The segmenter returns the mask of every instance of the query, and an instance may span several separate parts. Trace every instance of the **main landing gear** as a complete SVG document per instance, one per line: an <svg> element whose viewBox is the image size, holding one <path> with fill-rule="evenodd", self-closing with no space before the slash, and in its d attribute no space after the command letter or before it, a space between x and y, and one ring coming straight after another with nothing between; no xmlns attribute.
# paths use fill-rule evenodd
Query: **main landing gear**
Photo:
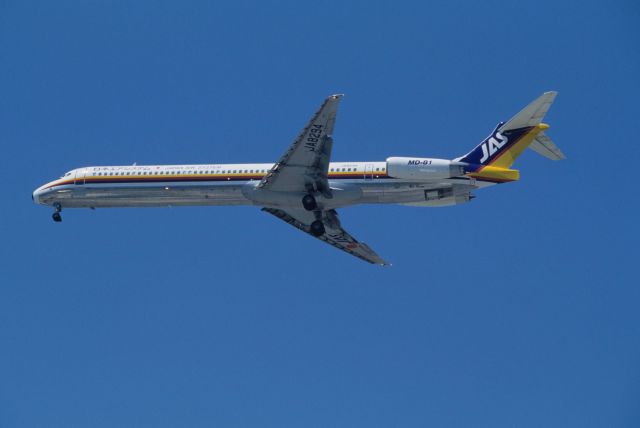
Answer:
<svg viewBox="0 0 640 428"><path fill-rule="evenodd" d="M312 222L310 226L310 232L313 236L317 237L322 236L325 232L325 228L323 223L321 220L317 220L313 222Z"/></svg>
<svg viewBox="0 0 640 428"><path fill-rule="evenodd" d="M309 232L315 237L319 237L325 234L325 227L322 221L322 214L318 207L317 202L315 198L312 194L306 194L302 199L302 204L305 210L314 212L316 220L311 223Z"/></svg>
<svg viewBox="0 0 640 428"><path fill-rule="evenodd" d="M302 204L306 211L313 211L317 209L318 208L317 203L317 202L314 196L310 194L306 194L302 199Z"/></svg>
<svg viewBox="0 0 640 428"><path fill-rule="evenodd" d="M57 204L54 204L55 211L52 216L54 222L61 222L62 220L61 214L60 213L62 209L61 205L59 203L55 203Z"/></svg>

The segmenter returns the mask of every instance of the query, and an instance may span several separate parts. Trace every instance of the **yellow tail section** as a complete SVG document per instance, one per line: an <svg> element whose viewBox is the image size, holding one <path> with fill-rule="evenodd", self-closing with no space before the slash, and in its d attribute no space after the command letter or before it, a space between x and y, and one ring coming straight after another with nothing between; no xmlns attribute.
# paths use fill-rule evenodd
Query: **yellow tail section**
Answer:
<svg viewBox="0 0 640 428"><path fill-rule="evenodd" d="M489 136L464 156L453 160L465 164L465 171L468 176L489 181L498 182L514 181L519 179L519 171L510 169L516 160L528 147L544 156L554 160L565 159L564 154L560 150L544 133L550 126L541 122L558 93L551 91L544 93L505 123L501 121Z"/></svg>
<svg viewBox="0 0 640 428"><path fill-rule="evenodd" d="M538 134L549 128L549 125L541 123L532 128L527 134L520 138L518 142L502 152L488 163L488 165L499 168L509 168L515 161L533 142Z"/></svg>
<svg viewBox="0 0 640 428"><path fill-rule="evenodd" d="M506 182L515 181L519 180L519 170L515 170L511 169L492 166L486 166L481 169L473 173L466 174L470 177L474 178L487 180L499 183Z"/></svg>

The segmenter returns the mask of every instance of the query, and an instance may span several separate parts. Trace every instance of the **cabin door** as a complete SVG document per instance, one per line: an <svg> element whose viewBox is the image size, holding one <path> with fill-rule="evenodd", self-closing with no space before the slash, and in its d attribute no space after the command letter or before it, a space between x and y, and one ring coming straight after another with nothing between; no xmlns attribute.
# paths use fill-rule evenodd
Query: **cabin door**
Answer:
<svg viewBox="0 0 640 428"><path fill-rule="evenodd" d="M372 164L366 164L365 167L365 174L364 178L367 179L372 179L373 177L373 171L374 165Z"/></svg>

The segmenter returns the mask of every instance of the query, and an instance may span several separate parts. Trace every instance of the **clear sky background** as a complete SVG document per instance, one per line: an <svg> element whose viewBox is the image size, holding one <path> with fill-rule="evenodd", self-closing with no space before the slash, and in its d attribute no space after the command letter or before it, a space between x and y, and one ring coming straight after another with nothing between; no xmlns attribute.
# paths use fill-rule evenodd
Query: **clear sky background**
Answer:
<svg viewBox="0 0 640 428"><path fill-rule="evenodd" d="M20 1L0 1L0 173L4 182L0 247L0 427L74 426L233 427L545 427L640 427L640 341L637 174L640 85L640 8L636 1L430 2L312 1L234 2ZM62 224L53 224L50 209L32 204L30 193L37 187L79 166L181 163L270 162L278 159L327 94L345 92L335 128L334 161L383 160L389 156L457 157L467 151L505 120L547 89L560 93L546 120L553 126L548 132L569 159L554 163L528 150L517 162L522 181L480 191L470 204L440 209L361 205L340 211L345 227L395 265L389 269L369 265L336 250L251 207L66 210Z"/></svg>

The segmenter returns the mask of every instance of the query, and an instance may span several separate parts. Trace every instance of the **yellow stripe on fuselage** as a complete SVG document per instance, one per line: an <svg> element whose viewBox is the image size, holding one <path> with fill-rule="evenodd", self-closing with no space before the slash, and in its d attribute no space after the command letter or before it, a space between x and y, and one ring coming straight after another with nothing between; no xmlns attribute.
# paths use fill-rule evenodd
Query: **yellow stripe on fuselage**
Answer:
<svg viewBox="0 0 640 428"><path fill-rule="evenodd" d="M182 179L187 182L190 179L209 179L215 181L235 179L260 180L267 174L263 173L245 173L205 174L156 174L152 173L144 175L94 175L84 176L77 179L72 178L49 183L48 188L57 186L74 184L76 182L98 184L105 182L111 183L120 181L125 182L129 180L136 180L153 179L153 182L162 182L164 178L168 180L175 179ZM379 171L366 173L361 171L353 172L337 172L328 172L328 178L352 178L357 179L365 177L386 178L388 173Z"/></svg>

